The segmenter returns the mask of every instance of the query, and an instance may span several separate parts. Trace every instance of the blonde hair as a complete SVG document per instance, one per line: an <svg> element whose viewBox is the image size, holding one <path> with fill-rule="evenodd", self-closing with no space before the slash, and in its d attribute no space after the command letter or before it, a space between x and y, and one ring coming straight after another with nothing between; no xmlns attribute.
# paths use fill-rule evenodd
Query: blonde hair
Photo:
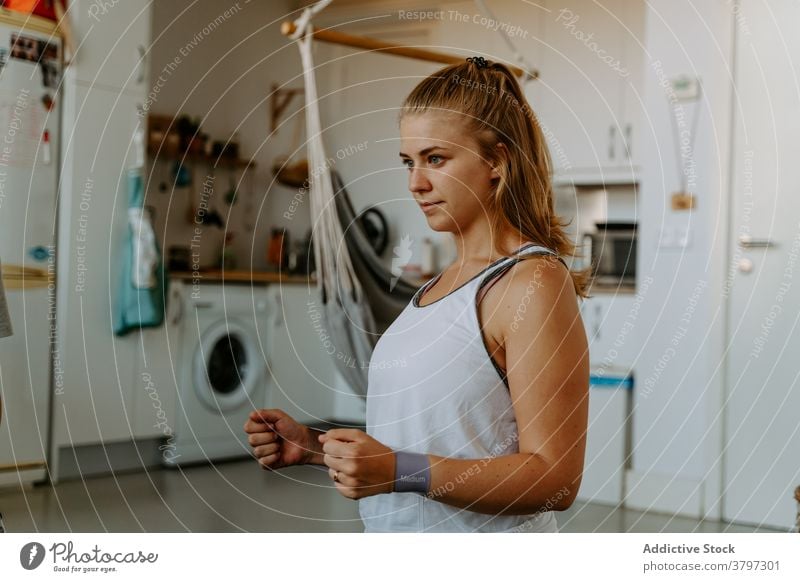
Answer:
<svg viewBox="0 0 800 582"><path fill-rule="evenodd" d="M489 211L492 218L493 250L507 256L514 250L503 248L498 235L509 230L516 231L525 239L554 250L559 256L575 256L576 248L562 229L569 224L555 214L551 177L552 167L546 140L538 121L513 73L502 63L492 63L485 67L467 61L448 66L432 74L419 83L403 102L399 116L437 111L446 114L463 114L469 133L475 136L482 157L496 168L501 177L491 198ZM569 271L578 297L587 297L591 267L577 271ZM505 153L495 146L499 141L505 145Z"/></svg>

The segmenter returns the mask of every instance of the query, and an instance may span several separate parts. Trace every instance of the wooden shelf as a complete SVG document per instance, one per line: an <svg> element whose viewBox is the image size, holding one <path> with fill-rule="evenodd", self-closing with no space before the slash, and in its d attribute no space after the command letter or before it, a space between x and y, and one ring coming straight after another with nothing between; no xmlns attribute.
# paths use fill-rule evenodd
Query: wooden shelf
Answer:
<svg viewBox="0 0 800 582"><path fill-rule="evenodd" d="M169 277L176 279L195 281L220 282L263 283L297 284L312 285L316 285L316 278L306 276L301 274L297 275L292 275L276 272L264 272L241 270L222 271L220 270L201 270L196 272L186 271L169 272Z"/></svg>
<svg viewBox="0 0 800 582"><path fill-rule="evenodd" d="M167 154L165 150L157 151L149 147L148 154L153 158L162 161L178 161L188 163L204 163L212 166L248 168L257 166L255 162L249 160L239 159L232 159L223 157L215 158L211 156L189 152L182 154Z"/></svg>

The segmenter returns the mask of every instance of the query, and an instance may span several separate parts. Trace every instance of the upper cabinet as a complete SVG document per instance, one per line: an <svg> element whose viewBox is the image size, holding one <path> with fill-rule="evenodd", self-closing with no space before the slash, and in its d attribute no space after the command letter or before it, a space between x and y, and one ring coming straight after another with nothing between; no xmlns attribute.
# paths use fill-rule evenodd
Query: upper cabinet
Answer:
<svg viewBox="0 0 800 582"><path fill-rule="evenodd" d="M546 10L540 13L540 37L542 41L538 65L541 75L533 94L529 96L548 140L557 181L574 181L578 183L631 183L636 181L640 102L643 60L644 0L545 0Z"/></svg>
<svg viewBox="0 0 800 582"><path fill-rule="evenodd" d="M148 64L148 51L150 44L152 5L150 0L128 0L116 2L98 2L94 0L73 0L70 4L69 14L76 38L75 43L78 48L71 67L67 68L67 75L74 75L75 80L82 83L110 89L125 90L147 95L149 80Z"/></svg>

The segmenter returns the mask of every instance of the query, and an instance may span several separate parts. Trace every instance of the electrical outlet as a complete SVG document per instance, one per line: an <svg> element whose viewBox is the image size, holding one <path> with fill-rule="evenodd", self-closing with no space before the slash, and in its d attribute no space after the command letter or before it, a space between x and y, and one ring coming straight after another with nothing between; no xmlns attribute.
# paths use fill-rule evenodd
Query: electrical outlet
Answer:
<svg viewBox="0 0 800 582"><path fill-rule="evenodd" d="M699 99L700 93L700 83L698 77L691 77L687 75L682 75L670 80L673 91L676 99L680 101L691 101Z"/></svg>

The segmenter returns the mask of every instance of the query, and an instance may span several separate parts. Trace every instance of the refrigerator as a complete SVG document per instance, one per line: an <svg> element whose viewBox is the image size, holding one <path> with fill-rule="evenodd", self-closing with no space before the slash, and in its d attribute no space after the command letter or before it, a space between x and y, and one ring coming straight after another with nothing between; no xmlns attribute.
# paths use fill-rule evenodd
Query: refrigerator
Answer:
<svg viewBox="0 0 800 582"><path fill-rule="evenodd" d="M59 389L54 379L55 361L55 252L58 173L59 111L62 53L60 40L38 19L22 27L7 11L0 11L0 267L13 329L13 336L0 339L0 391L3 412L0 421L0 486L38 481L46 477L46 453L48 449L51 391Z"/></svg>

